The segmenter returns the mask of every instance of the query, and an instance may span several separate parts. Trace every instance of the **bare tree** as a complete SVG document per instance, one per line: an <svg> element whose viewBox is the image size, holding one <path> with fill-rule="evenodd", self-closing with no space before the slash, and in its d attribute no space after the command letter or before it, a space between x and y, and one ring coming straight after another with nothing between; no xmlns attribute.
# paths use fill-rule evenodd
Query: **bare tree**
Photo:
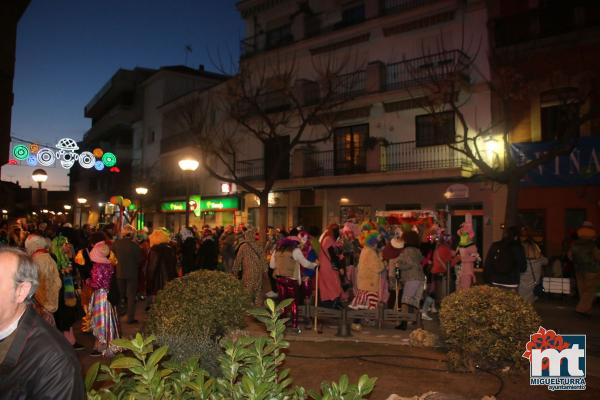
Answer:
<svg viewBox="0 0 600 400"><path fill-rule="evenodd" d="M236 74L223 84L186 101L179 109L181 123L194 138L203 160L203 165L210 175L219 180L234 183L247 192L255 194L260 201L259 222L261 229L261 240L264 240L268 218L268 195L278 180L287 178L289 173L289 160L294 149L327 141L332 137L334 125L343 106L352 99L354 89L363 83L364 71L356 73L360 68L353 55L312 57L310 65L300 69L299 61L294 57L284 57L277 53L269 57L261 57L259 61L243 62ZM241 166L245 157L252 155L247 149L257 145L265 151L264 171L258 176L248 173Z"/></svg>
<svg viewBox="0 0 600 400"><path fill-rule="evenodd" d="M482 84L489 88L492 99L492 123L486 127L470 126L465 111L465 106L473 101L471 78L477 74L484 76L477 69L475 61L479 54L479 45L472 51L465 49L464 40L459 50L447 50L441 37L436 52L423 52L425 58L432 61L409 70L417 86L422 90L417 97L414 88L410 96L419 99L420 106L433 116L435 127L439 128L442 123L441 112L452 111L458 121L455 142L447 145L453 150L465 156L472 165L474 176L479 176L506 187L507 197L504 224L510 226L518 223L518 198L520 181L531 171L559 156L568 154L576 147L582 125L598 116L597 102L593 98L596 93L597 68L589 68L590 73L579 70L575 73L564 70L560 73L553 72L544 76L525 53L496 55L490 56L491 78L484 77ZM551 148L534 159L527 159L514 149L513 143L518 141L514 134L515 128L518 124L522 106L530 107L533 96L539 96L541 85L560 107L561 113L555 140ZM499 141L498 151L490 153L489 144L493 141ZM587 65L580 61L579 66Z"/></svg>

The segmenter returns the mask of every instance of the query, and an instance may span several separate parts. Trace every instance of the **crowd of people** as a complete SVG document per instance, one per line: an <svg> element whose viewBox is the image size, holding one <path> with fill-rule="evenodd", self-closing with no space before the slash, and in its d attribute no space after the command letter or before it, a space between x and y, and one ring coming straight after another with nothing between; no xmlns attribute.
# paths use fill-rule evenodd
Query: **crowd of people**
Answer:
<svg viewBox="0 0 600 400"><path fill-rule="evenodd" d="M111 357L120 350L112 343L120 334L120 323L136 324L137 303L144 302L147 311L158 292L172 279L199 269L221 270L239 278L256 306L262 306L265 296L293 300L287 309L290 328L300 331L299 305L308 303L335 309L349 308L371 310L381 306L419 313L427 321L436 313L444 280L450 278L457 290L465 290L476 283L476 272L481 260L475 241L475 231L468 220L460 226L454 246L451 234L438 226L396 225L348 221L342 225L330 224L323 232L299 227L287 230L269 228L264 241L260 241L257 230L243 225L212 228L184 227L176 235L163 228L154 229L151 233L126 225L116 233L113 225L75 229L70 224L32 223L22 219L13 225L0 227L0 258L6 259L3 266L9 273L1 276L0 287L12 282L10 301L4 295L0 307L0 362L3 366L24 349L11 344L21 326L19 319L30 321L45 339L56 342L59 335L65 339L55 348L71 345L70 353L85 348L76 341L74 326L93 335L96 341L90 355ZM483 265L483 275L487 284L517 292L529 302L535 301L546 259L526 229L510 228L505 230L504 238L492 244ZM578 229L568 254L574 265L580 300L575 311L586 316L590 314L600 279L600 255L597 230L587 221ZM368 320L354 320L353 329L360 329ZM75 367L67 366L61 373L72 374ZM26 335L32 347L36 346L35 338ZM408 329L404 321L395 328ZM36 318L45 321L41 327ZM77 385L69 390L82 390Z"/></svg>

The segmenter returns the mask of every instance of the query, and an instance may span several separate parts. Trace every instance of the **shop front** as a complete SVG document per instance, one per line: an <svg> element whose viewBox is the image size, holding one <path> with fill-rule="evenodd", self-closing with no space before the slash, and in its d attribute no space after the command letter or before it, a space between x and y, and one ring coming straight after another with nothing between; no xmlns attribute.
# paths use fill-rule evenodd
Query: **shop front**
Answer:
<svg viewBox="0 0 600 400"><path fill-rule="evenodd" d="M523 179L518 203L520 222L527 227L548 258L565 256L570 240L579 226L585 221L590 221L598 228L600 224L600 137L582 137L573 151L568 155L557 157L552 161L533 170ZM526 159L531 159L544 150L548 143L540 142L536 143L520 143L514 146L519 155Z"/></svg>
<svg viewBox="0 0 600 400"><path fill-rule="evenodd" d="M238 214L240 207L240 199L234 196L216 197L208 197L202 198L198 195L192 195L190 198L190 225L195 226L199 228L205 225L212 227L219 226L234 225L239 222ZM160 212L164 217L164 226L173 231L178 231L185 224L185 200L180 199L160 203Z"/></svg>

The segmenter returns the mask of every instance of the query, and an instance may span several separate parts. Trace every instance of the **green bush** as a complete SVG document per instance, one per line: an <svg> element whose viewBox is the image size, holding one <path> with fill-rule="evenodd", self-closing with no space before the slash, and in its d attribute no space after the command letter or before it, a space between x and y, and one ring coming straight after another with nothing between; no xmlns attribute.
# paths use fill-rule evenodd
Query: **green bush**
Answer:
<svg viewBox="0 0 600 400"><path fill-rule="evenodd" d="M451 368L461 368L465 367L472 370L477 366L484 368L497 368L505 366L521 366L523 361L521 357L530 335L537 331L540 324L540 318L531 305L526 302L516 293L487 286L476 286L467 290L455 292L443 299L440 314L442 334L449 349L448 360Z"/></svg>
<svg viewBox="0 0 600 400"><path fill-rule="evenodd" d="M155 301L150 310L145 328L146 332L155 336L159 344L168 345L174 358L181 361L191 356L198 356L206 369L215 374L218 368L218 358L221 353L218 341L232 329L243 327L246 311L250 305L249 298L240 281L230 274L214 271L200 270L170 281L157 295Z"/></svg>
<svg viewBox="0 0 600 400"><path fill-rule="evenodd" d="M292 380L289 376L289 370L280 370L286 356L283 350L290 346L284 339L285 320L279 319L282 310L291 303L289 299L277 305L270 299L266 301L267 309L252 311L256 318L265 323L269 337L241 337L234 341L226 339L224 355L220 358L221 377L214 377L200 368L196 357L183 362L164 361L168 351L167 345L154 349L154 336L144 338L140 333L133 340L115 339L115 344L132 352L134 356L122 354L115 358L110 365L93 364L87 372L85 380L88 399L93 400L116 399L143 399L258 400L298 400L310 398L317 400L362 400L373 390L376 379L363 375L356 384L350 384L347 376L343 375L338 382L322 382L320 392L307 391L301 387L291 387ZM95 382L101 382L100 388L94 390Z"/></svg>

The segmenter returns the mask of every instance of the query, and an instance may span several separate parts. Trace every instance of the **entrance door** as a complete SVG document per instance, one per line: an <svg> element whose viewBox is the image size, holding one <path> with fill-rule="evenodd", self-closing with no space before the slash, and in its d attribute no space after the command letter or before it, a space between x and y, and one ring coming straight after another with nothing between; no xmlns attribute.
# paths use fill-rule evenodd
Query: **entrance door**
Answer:
<svg viewBox="0 0 600 400"><path fill-rule="evenodd" d="M318 228L319 231L322 231L322 207L314 206L307 206L303 207L298 207L297 216L298 225L303 226L307 231L311 228Z"/></svg>

